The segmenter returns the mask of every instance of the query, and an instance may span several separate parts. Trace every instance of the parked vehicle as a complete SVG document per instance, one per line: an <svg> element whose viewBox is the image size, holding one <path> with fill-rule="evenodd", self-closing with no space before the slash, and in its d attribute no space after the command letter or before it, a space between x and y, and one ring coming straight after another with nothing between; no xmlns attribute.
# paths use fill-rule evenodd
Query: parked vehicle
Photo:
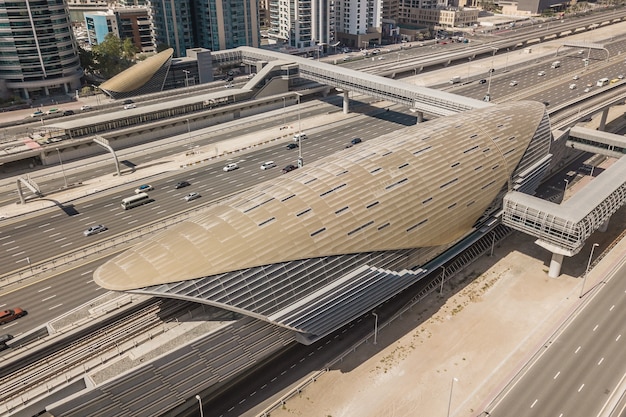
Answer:
<svg viewBox="0 0 626 417"><path fill-rule="evenodd" d="M9 309L2 311L0 311L0 324L4 324L20 318L26 315L27 313L26 311L20 308L15 308L13 309Z"/></svg>
<svg viewBox="0 0 626 417"><path fill-rule="evenodd" d="M45 113L49 115L55 114L61 112L61 109L56 108L52 108L50 109Z"/></svg>

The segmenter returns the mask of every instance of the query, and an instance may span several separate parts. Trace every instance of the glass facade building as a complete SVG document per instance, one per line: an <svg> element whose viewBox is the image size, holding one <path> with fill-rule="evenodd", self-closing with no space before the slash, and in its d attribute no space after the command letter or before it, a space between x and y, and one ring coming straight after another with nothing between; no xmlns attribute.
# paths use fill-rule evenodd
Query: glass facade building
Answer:
<svg viewBox="0 0 626 417"><path fill-rule="evenodd" d="M0 97L20 96L25 99L33 99L53 95L70 94L80 88L83 71L80 65L77 46L71 26L68 9L65 0L16 0L12 1L0 1L0 72Z"/></svg>

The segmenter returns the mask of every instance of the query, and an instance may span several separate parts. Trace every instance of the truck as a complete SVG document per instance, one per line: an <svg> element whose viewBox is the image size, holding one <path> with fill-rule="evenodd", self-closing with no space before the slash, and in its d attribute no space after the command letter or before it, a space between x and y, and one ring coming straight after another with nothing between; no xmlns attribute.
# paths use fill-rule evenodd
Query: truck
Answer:
<svg viewBox="0 0 626 417"><path fill-rule="evenodd" d="M551 68L555 69L560 67L561 65L560 61L554 61L551 66Z"/></svg>
<svg viewBox="0 0 626 417"><path fill-rule="evenodd" d="M452 84L460 83L461 81L461 77L459 76L454 76L450 79L449 83Z"/></svg>

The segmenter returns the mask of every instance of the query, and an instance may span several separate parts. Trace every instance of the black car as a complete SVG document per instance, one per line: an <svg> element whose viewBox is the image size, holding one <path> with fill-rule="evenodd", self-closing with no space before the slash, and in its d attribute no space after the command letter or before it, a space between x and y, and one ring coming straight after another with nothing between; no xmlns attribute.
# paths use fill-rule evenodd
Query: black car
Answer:
<svg viewBox="0 0 626 417"><path fill-rule="evenodd" d="M292 164L290 164L288 165L282 169L282 173L284 174L294 170L298 167Z"/></svg>
<svg viewBox="0 0 626 417"><path fill-rule="evenodd" d="M479 84L484 84L488 81L485 79L480 79L479 82Z"/></svg>
<svg viewBox="0 0 626 417"><path fill-rule="evenodd" d="M174 188L177 189L183 188L192 185L187 181L181 181L176 184Z"/></svg>
<svg viewBox="0 0 626 417"><path fill-rule="evenodd" d="M354 145L358 144L362 142L361 138L354 138L351 140L351 144Z"/></svg>
<svg viewBox="0 0 626 417"><path fill-rule="evenodd" d="M67 110L63 111L63 116L73 115L76 113L72 110Z"/></svg>
<svg viewBox="0 0 626 417"><path fill-rule="evenodd" d="M298 144L296 143L290 143L285 147L288 149L294 149L298 148Z"/></svg>
<svg viewBox="0 0 626 417"><path fill-rule="evenodd" d="M125 105L132 104L135 102L131 99L127 99L123 101L124 106Z"/></svg>

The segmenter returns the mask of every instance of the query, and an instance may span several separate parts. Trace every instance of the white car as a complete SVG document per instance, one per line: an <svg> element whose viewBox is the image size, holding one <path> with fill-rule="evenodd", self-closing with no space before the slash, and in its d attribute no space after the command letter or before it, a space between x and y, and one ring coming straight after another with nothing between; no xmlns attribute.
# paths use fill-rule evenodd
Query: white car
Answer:
<svg viewBox="0 0 626 417"><path fill-rule="evenodd" d="M124 105L124 109L126 110L128 109L132 109L136 108L136 105L133 103L128 104Z"/></svg>
<svg viewBox="0 0 626 417"><path fill-rule="evenodd" d="M197 192L193 192L184 197L184 199L188 202L196 199L201 197L202 196L198 193Z"/></svg>
<svg viewBox="0 0 626 417"><path fill-rule="evenodd" d="M108 228L106 226L102 225L94 225L96 226L92 226L88 229L83 232L84 234L84 236L90 236L108 230Z"/></svg>
<svg viewBox="0 0 626 417"><path fill-rule="evenodd" d="M139 194L145 192L151 191L154 190L154 187L148 184L142 184L144 185L140 185L137 189L134 190L135 194Z"/></svg>
<svg viewBox="0 0 626 417"><path fill-rule="evenodd" d="M234 163L230 163L223 167L223 171L226 172L232 171L237 169L239 168L238 164Z"/></svg>
<svg viewBox="0 0 626 417"><path fill-rule="evenodd" d="M518 84L518 82L516 81L511 81L509 85L512 86L517 86Z"/></svg>
<svg viewBox="0 0 626 417"><path fill-rule="evenodd" d="M87 111L91 109L91 106L87 105L82 105L84 106L81 106L80 110L83 111Z"/></svg>
<svg viewBox="0 0 626 417"><path fill-rule="evenodd" d="M578 80L579 79L579 75L575 75L573 78L573 80Z"/></svg>
<svg viewBox="0 0 626 417"><path fill-rule="evenodd" d="M538 71L538 76L545 76L546 74L546 72L544 71L540 71L539 73Z"/></svg>
<svg viewBox="0 0 626 417"><path fill-rule="evenodd" d="M264 170L270 169L271 168L276 167L276 165L274 161L267 161L261 165L261 169Z"/></svg>
<svg viewBox="0 0 626 417"><path fill-rule="evenodd" d="M587 93L591 91L591 89L592 88L588 87L583 90L586 94Z"/></svg>
<svg viewBox="0 0 626 417"><path fill-rule="evenodd" d="M569 87L569 89L573 90L577 88L577 85L575 84L570 84Z"/></svg>

